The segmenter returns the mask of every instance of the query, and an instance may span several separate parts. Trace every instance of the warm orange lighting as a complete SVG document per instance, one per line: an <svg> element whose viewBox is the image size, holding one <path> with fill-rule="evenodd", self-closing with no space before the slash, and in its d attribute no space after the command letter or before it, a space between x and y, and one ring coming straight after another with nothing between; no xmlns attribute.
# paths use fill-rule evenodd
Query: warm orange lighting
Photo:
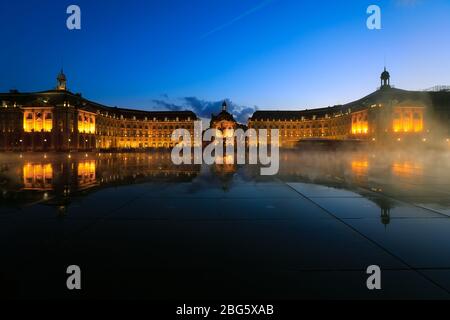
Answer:
<svg viewBox="0 0 450 320"><path fill-rule="evenodd" d="M79 112L78 117L78 131L82 133L94 134L95 132L95 128L96 124L95 119L95 115L90 113L84 112Z"/></svg>
<svg viewBox="0 0 450 320"><path fill-rule="evenodd" d="M53 169L51 164L35 164L29 163L23 166L23 177L24 185L25 189L32 190L48 190L52 189Z"/></svg>
<svg viewBox="0 0 450 320"><path fill-rule="evenodd" d="M401 177L410 178L410 177L423 174L423 167L420 163L407 161L403 161L405 162L394 162L392 167L392 171L394 175Z"/></svg>
<svg viewBox="0 0 450 320"><path fill-rule="evenodd" d="M95 160L89 160L91 161L86 161L78 163L78 180L81 186L92 183L96 181L96 164Z"/></svg>
<svg viewBox="0 0 450 320"><path fill-rule="evenodd" d="M413 132L417 133L423 131L423 108L419 107L398 107L394 109L393 118L393 131L397 133L397 132L401 132L408 133Z"/></svg>
<svg viewBox="0 0 450 320"><path fill-rule="evenodd" d="M352 161L351 165L352 169L352 172L357 175L363 175L367 174L369 164L367 160L364 160L360 161Z"/></svg>
<svg viewBox="0 0 450 320"><path fill-rule="evenodd" d="M369 130L368 117L367 111L362 111L364 112L359 112L352 115L352 134L357 135L364 135L368 134Z"/></svg>
<svg viewBox="0 0 450 320"><path fill-rule="evenodd" d="M50 109L35 109L29 110L27 109L24 113L23 123L23 127L25 132L51 132L53 127L53 115Z"/></svg>

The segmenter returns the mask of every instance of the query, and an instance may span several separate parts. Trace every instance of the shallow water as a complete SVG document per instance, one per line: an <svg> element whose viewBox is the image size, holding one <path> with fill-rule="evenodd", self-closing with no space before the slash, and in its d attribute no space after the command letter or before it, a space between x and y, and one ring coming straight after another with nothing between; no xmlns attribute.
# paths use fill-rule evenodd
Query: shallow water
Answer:
<svg viewBox="0 0 450 320"><path fill-rule="evenodd" d="M1 272L2 294L11 297L78 297L196 298L450 298L450 153L439 151L417 152L313 152L283 151L280 156L280 170L277 176L260 176L259 167L248 165L172 165L169 153L156 152L136 154L0 154L0 237L3 249ZM84 289L79 293L67 292L65 267L78 264L83 272ZM368 291L366 285L366 268L373 264L381 266L383 274L383 291Z"/></svg>

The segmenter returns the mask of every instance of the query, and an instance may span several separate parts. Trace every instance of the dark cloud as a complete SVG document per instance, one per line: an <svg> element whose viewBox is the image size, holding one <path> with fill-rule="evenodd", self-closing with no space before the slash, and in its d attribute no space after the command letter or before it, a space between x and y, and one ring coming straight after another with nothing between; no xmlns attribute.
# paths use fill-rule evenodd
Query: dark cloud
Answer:
<svg viewBox="0 0 450 320"><path fill-rule="evenodd" d="M162 100L152 100L158 107L162 107L168 110L173 111L190 110L196 113L199 117L208 119L211 118L211 114L218 114L222 108L223 100L217 101L208 101L200 99L196 97L186 97L181 99L176 103L164 99ZM232 114L238 122L246 124L248 119L258 109L255 107L242 106L234 103L229 99L225 99L227 102L228 108L228 112Z"/></svg>
<svg viewBox="0 0 450 320"><path fill-rule="evenodd" d="M170 111L179 111L186 110L186 108L182 106L163 100L153 100L153 101L157 106L158 107L162 107Z"/></svg>

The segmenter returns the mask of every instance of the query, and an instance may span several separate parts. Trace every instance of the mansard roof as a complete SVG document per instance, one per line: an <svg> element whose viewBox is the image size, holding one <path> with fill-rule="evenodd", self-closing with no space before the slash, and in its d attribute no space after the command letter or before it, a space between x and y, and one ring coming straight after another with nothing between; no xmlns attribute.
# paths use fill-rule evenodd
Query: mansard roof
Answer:
<svg viewBox="0 0 450 320"><path fill-rule="evenodd" d="M196 121L197 117L193 111L146 111L106 106L86 99L81 96L81 94L75 94L69 91L52 90L40 92L23 93L13 90L9 93L0 93L0 103L3 101L8 104L16 104L20 106L61 106L67 103L75 108L95 113L99 112L105 114L112 116L128 118L144 119L146 117L150 120L154 118L161 120L178 118L181 121L186 120L189 118Z"/></svg>
<svg viewBox="0 0 450 320"><path fill-rule="evenodd" d="M260 121L269 120L282 121L299 120L303 117L306 119L311 119L315 116L320 118L348 112L349 110L353 112L366 109L371 106L377 104L387 104L391 103L396 104L404 102L417 102L438 109L444 109L450 112L450 91L431 92L423 91L411 91L392 88L382 88L358 100L342 105L338 105L330 107L316 109L292 111L280 111L270 110L266 111L262 110L254 113L250 120L255 121L262 120Z"/></svg>
<svg viewBox="0 0 450 320"><path fill-rule="evenodd" d="M213 114L211 120L212 121L216 121L216 122L225 120L227 121L236 122L236 121L233 116L233 115L226 111L221 111L217 116Z"/></svg>

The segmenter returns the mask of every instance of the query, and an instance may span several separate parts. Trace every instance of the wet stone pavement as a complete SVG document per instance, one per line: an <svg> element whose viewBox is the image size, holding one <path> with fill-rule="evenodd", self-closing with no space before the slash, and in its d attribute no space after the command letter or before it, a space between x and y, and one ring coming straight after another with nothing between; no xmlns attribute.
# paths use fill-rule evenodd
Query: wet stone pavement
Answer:
<svg viewBox="0 0 450 320"><path fill-rule="evenodd" d="M2 155L0 222L1 264L0 269L1 295L14 298L79 298L225 299L450 299L450 186L448 153L421 155L410 154L324 153L305 154L287 151L281 158L279 175L262 178L255 167L228 165L179 167L172 165L168 154L87 154L68 158L63 155ZM66 267L77 264L82 269L82 291L72 293L66 289ZM366 268L371 265L380 265L382 290L368 291Z"/></svg>

